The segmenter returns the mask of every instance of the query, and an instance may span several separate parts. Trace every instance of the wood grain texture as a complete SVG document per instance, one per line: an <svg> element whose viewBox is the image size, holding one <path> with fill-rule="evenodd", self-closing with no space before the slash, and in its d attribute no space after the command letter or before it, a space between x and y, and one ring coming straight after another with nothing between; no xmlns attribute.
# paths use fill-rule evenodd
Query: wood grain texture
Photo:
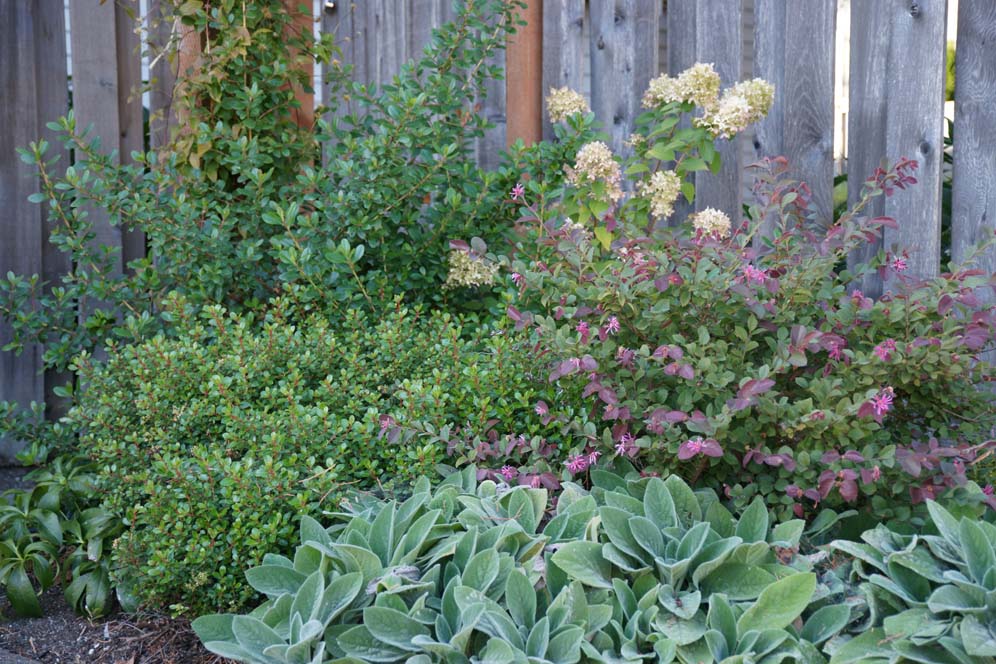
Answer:
<svg viewBox="0 0 996 664"><path fill-rule="evenodd" d="M506 113L507 105L505 80L489 78L485 84L482 95L478 97L475 106L477 112L485 117L491 125L485 132L483 137L476 139L476 159L479 166L490 169L497 167L501 161L501 154L506 146L507 117ZM506 63L506 51L500 50L491 54L486 60L487 66L495 66L504 71Z"/></svg>
<svg viewBox="0 0 996 664"><path fill-rule="evenodd" d="M543 43L543 79L542 90L544 98L552 88L568 87L582 93L586 69L584 41L585 0L544 0L543 11L544 36ZM553 130L544 108L543 135L546 140L554 137Z"/></svg>
<svg viewBox="0 0 996 664"><path fill-rule="evenodd" d="M325 34L331 34L336 45L340 50L340 59L343 65L354 65L352 80L361 82L358 59L361 60L365 71L365 56L362 50L362 43L357 49L357 40L354 33L354 27L357 13L356 4L349 0L335 3L334 8L323 10L321 31ZM349 89L336 90L327 83L323 82L322 98L325 105L331 109L324 117L327 122L331 123L343 117L353 114L357 110Z"/></svg>
<svg viewBox="0 0 996 664"><path fill-rule="evenodd" d="M962 1L959 5L956 80L956 102L952 215L952 258L960 262L974 245L991 237L996 226L996 3ZM991 248L977 260L979 267L996 273L996 249ZM991 298L993 294L987 289L984 295Z"/></svg>
<svg viewBox="0 0 996 664"><path fill-rule="evenodd" d="M596 117L603 125L610 138L609 145L616 154L624 154L626 150L624 144L633 132L635 120L640 111L640 100L650 80L658 70L658 43L661 6L657 0L607 0L590 4L591 33L591 105Z"/></svg>
<svg viewBox="0 0 996 664"><path fill-rule="evenodd" d="M0 254L0 275L11 271L25 276L43 272L43 225L40 207L27 201L28 196L39 191L33 168L19 159L15 152L16 147L25 147L39 136L39 111L34 79L38 75L35 44L37 26L34 19L37 9L33 4L14 0L0 0L0 116L5 119L3 129L0 133ZM44 397L44 378L39 372L41 365L41 347L29 346L20 356L0 351L0 400L15 401L26 407L32 401L41 401ZM9 462L22 446L21 442L0 438L0 460ZM11 329L0 321L0 347L11 340Z"/></svg>
<svg viewBox="0 0 996 664"><path fill-rule="evenodd" d="M742 0L700 0L692 1L669 1L667 10L668 60L668 72L674 76L697 62L712 63L719 74L725 88L739 81L742 74ZM696 190L695 211L710 207L722 210L734 218L741 217L741 176L743 163L742 136L731 140L719 140L716 145L723 159L723 169L716 175L709 173L696 173L694 179ZM672 219L683 219L690 210L687 205L678 205Z"/></svg>
<svg viewBox="0 0 996 664"><path fill-rule="evenodd" d="M115 34L117 45L117 73L119 132L117 148L119 152L121 163L132 163L132 152L144 152L145 139L142 100L142 74L141 43L139 35L136 31L140 20L138 0L118 0L115 4ZM144 232L121 228L122 240L122 259L125 267L130 261L146 257L146 248Z"/></svg>
<svg viewBox="0 0 996 664"><path fill-rule="evenodd" d="M62 0L38 0L39 11L34 15L35 80L37 104L37 123L39 135L50 143L48 158L60 157L56 168L68 166L69 162L69 153L63 149L54 132L45 125L66 114L68 107L67 63L64 8ZM40 206L42 245L42 275L47 285L46 290L50 292L52 287L61 285L61 277L72 268L69 256L47 241L51 227L48 219L49 209L47 204ZM55 388L72 382L72 374L48 371L44 375L46 415L49 419L57 419L65 415L68 409L68 402L54 394Z"/></svg>
<svg viewBox="0 0 996 664"><path fill-rule="evenodd" d="M366 46L367 73L371 81L380 87L389 83L396 76L407 57L406 15L403 5L395 0L367 0L364 4L366 8L365 42Z"/></svg>
<svg viewBox="0 0 996 664"><path fill-rule="evenodd" d="M886 76L889 82L886 154L891 161L904 156L919 161L918 185L887 199L884 212L899 222L898 229L886 229L884 243L887 250L910 249L909 274L925 278L938 275L940 266L941 188L943 158L946 34L947 0L920 0L916 2L891 3L893 15L893 30ZM888 280L882 287L889 289L891 285Z"/></svg>
<svg viewBox="0 0 996 664"><path fill-rule="evenodd" d="M847 167L848 181L848 206L853 207L859 200L862 183L871 176L886 156L886 132L889 90L887 72L891 31L891 19L888 4L877 0L852 0L851 15ZM874 242L851 254L848 261L850 267L866 262L881 249L881 242ZM858 286L868 296L876 297L882 293L882 283L876 274L868 273ZM868 215L879 216L884 215L884 198L880 197L865 208Z"/></svg>
<svg viewBox="0 0 996 664"><path fill-rule="evenodd" d="M875 0L859 0L852 5L851 78L849 136L849 199L853 205L860 191L860 183L872 174L883 158L890 162L904 156L919 161L918 185L893 197L880 199L869 210L869 214L882 214L895 218L899 224L898 229L887 229L881 244L872 244L851 258L851 262L864 261L883 248L889 251L910 250L910 274L927 277L938 274L940 254L941 184L946 14L946 0L911 2L879 2ZM877 275L868 274L861 286L867 295L876 296L891 287L891 282L881 283Z"/></svg>
<svg viewBox="0 0 996 664"><path fill-rule="evenodd" d="M820 226L825 227L832 223L834 67L836 0L811 0L805 3L787 3L782 0L756 0L754 19L754 75L775 85L775 101L767 118L757 125L753 145L755 158L785 155L792 166L791 176L809 184L813 194L811 207Z"/></svg>
<svg viewBox="0 0 996 664"><path fill-rule="evenodd" d="M70 5L70 29L73 83L73 107L79 129L93 127L90 139L99 138L102 151L109 152L118 149L121 126L119 119L119 99L120 91L117 75L118 52L116 30L115 3L100 4L85 0L71 0ZM120 248L122 244L121 227L110 225L106 212L90 207L88 211L94 226L95 239L93 244ZM122 265L119 253L117 271L122 273Z"/></svg>
<svg viewBox="0 0 996 664"><path fill-rule="evenodd" d="M171 21L164 20L162 10L167 0L149 0L146 18L148 41L146 48L150 55L150 110L149 145L154 150L166 144L170 138L170 132L175 126L175 117L172 110L172 104L178 64L178 57L174 50L175 46L171 41L174 26Z"/></svg>

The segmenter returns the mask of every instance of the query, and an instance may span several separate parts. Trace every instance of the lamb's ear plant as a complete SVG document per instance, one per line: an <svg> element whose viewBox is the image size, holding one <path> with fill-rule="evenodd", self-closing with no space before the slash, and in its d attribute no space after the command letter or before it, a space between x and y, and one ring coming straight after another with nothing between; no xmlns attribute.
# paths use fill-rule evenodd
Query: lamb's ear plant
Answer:
<svg viewBox="0 0 996 664"><path fill-rule="evenodd" d="M996 526L972 514L957 517L940 504L932 501L928 505L929 527L920 534L901 534L880 526L863 534L860 542L838 540L832 543L833 549L853 557L852 576L859 581L865 604L867 632L836 648L831 661L835 663L894 661L895 654L912 661L931 662L951 661L990 664L996 660ZM881 648L880 643L889 643L889 648Z"/></svg>
<svg viewBox="0 0 996 664"><path fill-rule="evenodd" d="M546 490L476 480L477 468L467 467L434 489L423 479L405 502L359 496L345 512L328 515L333 523L327 529L311 518L301 519L301 541L293 560L272 554L246 574L251 584L269 598L248 616L216 615L199 618L192 625L210 651L245 662L269 664L324 662L613 662L736 662L823 661L820 648L850 622L851 608L829 603L831 591L811 570L812 561L797 554L802 522L772 526L760 502L737 520L709 493L695 494L681 479L638 478L600 471L599 486L590 494L576 485L567 485L551 513Z"/></svg>

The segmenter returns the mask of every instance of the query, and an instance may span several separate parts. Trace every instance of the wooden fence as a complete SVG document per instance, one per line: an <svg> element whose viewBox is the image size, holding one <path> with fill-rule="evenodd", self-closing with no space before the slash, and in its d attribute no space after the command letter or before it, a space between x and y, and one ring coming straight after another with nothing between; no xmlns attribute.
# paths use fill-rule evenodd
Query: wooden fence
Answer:
<svg viewBox="0 0 996 664"><path fill-rule="evenodd" d="M494 80L480 109L495 126L476 146L480 164L495 164L506 142L525 132L519 127L540 124L537 92L565 85L586 92L615 149L623 150L649 80L661 72L677 73L695 62L713 62L726 84L754 75L776 84L776 102L768 118L750 135L722 145L724 167L720 175L696 174L697 207L717 207L735 214L742 200L744 164L756 157L784 154L791 160L798 177L810 183L818 216L828 220L832 214L835 36L838 0L530 0L531 30L542 43L529 42L528 34L495 59L504 67L508 56L508 83ZM81 125L93 124L105 147L126 155L143 145L142 103L132 93L142 82L141 46L128 14L139 10L138 0L68 0L69 27L64 20L64 0L0 0L0 201L0 272L37 273L52 283L68 268L63 257L46 243L45 210L25 200L38 186L29 167L16 158L13 148L50 134L44 124L67 111L66 31L70 34L73 108ZM922 276L937 273L939 263L947 0L850 0L850 57L846 171L860 182L885 158L911 157L920 161L919 186L901 196L877 200L872 212L896 217L900 227L887 231L884 244L911 247L911 268ZM961 0L958 15L952 242L955 260L996 226L996 0ZM359 80L384 84L429 41L432 29L453 17L452 0L342 0L316 3L319 29L335 33ZM0 399L44 401L59 377L40 375L40 348L17 357L0 352ZM157 81L147 103L153 112L168 106L175 73L161 60L151 70ZM144 252L143 239L100 224L100 241L122 247L123 262ZM889 286L870 279L865 292L878 293ZM155 125L149 140L160 144L166 128ZM996 253L988 254L983 267L996 270ZM160 0L147 0L147 12L156 14ZM0 347L9 333L0 325ZM154 30L148 40L164 38ZM548 122L541 133L551 136Z"/></svg>

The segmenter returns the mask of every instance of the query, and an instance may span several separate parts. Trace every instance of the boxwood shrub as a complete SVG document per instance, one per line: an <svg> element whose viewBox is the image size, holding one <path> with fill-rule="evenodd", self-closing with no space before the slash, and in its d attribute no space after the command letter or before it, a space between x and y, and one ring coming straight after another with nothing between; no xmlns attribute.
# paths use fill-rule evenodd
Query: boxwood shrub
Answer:
<svg viewBox="0 0 996 664"><path fill-rule="evenodd" d="M113 548L119 583L136 584L135 593L149 604L201 609L243 606L253 592L243 580L243 568L259 563L264 552L287 552L292 546L299 516L335 508L344 488L381 491L432 472L448 451L438 441L386 423L419 422L411 431L458 426L477 431L499 421L531 435L545 428L532 409L543 395L533 391L528 353L502 332L481 327L466 333L458 318L397 307L377 320L355 313L333 324L318 318L297 326L286 323L277 307L262 321L211 307L194 316L177 305L173 336L162 334L145 343L116 348L102 365L84 356L78 367L86 388L70 418L82 432L81 445L99 466L104 505L124 519L126 529Z"/></svg>

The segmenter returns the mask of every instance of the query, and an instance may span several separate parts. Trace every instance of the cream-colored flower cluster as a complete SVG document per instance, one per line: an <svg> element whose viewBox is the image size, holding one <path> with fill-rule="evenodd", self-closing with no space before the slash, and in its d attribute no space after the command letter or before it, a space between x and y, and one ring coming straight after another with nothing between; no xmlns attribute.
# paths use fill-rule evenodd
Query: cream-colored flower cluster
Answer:
<svg viewBox="0 0 996 664"><path fill-rule="evenodd" d="M731 220L724 212L711 208L706 208L692 216L693 227L704 235L714 235L720 238L725 238L730 235L731 227Z"/></svg>
<svg viewBox="0 0 996 664"><path fill-rule="evenodd" d="M694 120L696 125L708 129L715 137L730 138L744 130L750 125L764 118L770 109L774 98L774 86L763 79L757 78L739 83L725 91L715 108L707 108L703 116Z"/></svg>
<svg viewBox="0 0 996 664"><path fill-rule="evenodd" d="M591 111L587 101L583 95L567 87L557 89L552 87L546 99L547 109L551 122L560 122L575 114L586 114Z"/></svg>
<svg viewBox="0 0 996 664"><path fill-rule="evenodd" d="M620 165L615 159L611 150L604 142L596 141L585 144L578 152L574 168L568 172L568 178L572 184L578 185L598 181L602 181L606 184L609 198L614 201L619 200L623 195L621 188L622 175Z"/></svg>
<svg viewBox="0 0 996 664"><path fill-rule="evenodd" d="M463 250L454 250L449 253L449 271L443 288L450 289L464 287L473 287L493 284L499 269L499 265Z"/></svg>
<svg viewBox="0 0 996 664"><path fill-rule="evenodd" d="M711 63L697 63L674 78L665 74L653 79L643 97L642 101L644 108L656 108L673 102L689 102L704 109L715 106L719 97L720 78Z"/></svg>
<svg viewBox="0 0 996 664"><path fill-rule="evenodd" d="M652 215L660 219L667 219L674 211L674 204L678 197L681 187L681 178L673 171L656 171L650 179L641 183L639 189L641 195L650 200Z"/></svg>

